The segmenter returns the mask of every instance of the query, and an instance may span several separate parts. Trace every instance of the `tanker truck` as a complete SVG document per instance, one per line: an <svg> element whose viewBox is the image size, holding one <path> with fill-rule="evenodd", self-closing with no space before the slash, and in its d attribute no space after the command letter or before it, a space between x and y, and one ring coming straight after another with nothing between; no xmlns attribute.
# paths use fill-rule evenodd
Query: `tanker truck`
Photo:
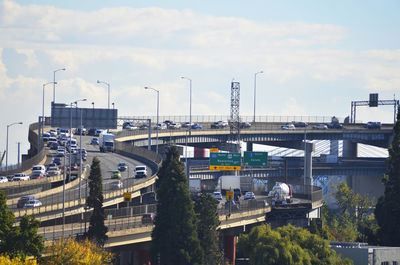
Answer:
<svg viewBox="0 0 400 265"><path fill-rule="evenodd" d="M270 197L272 206L274 206L278 204L284 205L292 202L292 188L290 184L283 183L281 182L276 182L271 191L269 192L268 197Z"/></svg>

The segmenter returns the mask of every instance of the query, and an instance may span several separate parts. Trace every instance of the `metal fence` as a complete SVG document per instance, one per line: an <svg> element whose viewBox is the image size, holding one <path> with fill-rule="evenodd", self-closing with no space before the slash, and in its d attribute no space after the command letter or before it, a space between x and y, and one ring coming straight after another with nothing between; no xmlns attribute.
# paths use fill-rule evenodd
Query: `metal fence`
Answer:
<svg viewBox="0 0 400 265"><path fill-rule="evenodd" d="M265 115L265 116L255 116L255 122L285 122L300 121L313 123L320 123L329 122L332 120L332 116L298 116L294 115L282 116ZM231 119L229 115L192 115L191 119L193 123L215 122L221 120L227 121ZM189 122L191 116L187 115L168 115L166 116L159 116L159 122L162 122L166 120L170 120L181 123L185 122ZM158 118L155 116L119 116L118 119L123 120L148 119L150 119L154 124ZM240 118L242 122L253 122L254 117L252 116L241 115ZM337 117L341 122L345 119Z"/></svg>

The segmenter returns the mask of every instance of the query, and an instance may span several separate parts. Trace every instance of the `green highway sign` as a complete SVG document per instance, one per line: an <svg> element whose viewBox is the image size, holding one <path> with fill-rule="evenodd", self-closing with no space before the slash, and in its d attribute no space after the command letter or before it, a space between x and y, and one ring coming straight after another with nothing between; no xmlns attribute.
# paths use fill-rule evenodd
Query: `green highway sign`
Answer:
<svg viewBox="0 0 400 265"><path fill-rule="evenodd" d="M241 154L239 153L220 153L210 152L210 154L209 165L210 169L223 170L241 170Z"/></svg>
<svg viewBox="0 0 400 265"><path fill-rule="evenodd" d="M251 152L245 151L244 154L244 164L245 166L256 167L268 167L268 152Z"/></svg>

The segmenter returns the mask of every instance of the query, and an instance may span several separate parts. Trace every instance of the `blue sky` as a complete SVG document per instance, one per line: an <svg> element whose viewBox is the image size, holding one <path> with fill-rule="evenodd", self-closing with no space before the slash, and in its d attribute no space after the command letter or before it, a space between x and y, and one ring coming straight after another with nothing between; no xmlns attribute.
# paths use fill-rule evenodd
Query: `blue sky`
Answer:
<svg viewBox="0 0 400 265"><path fill-rule="evenodd" d="M224 1L73 1L56 1L2 0L0 4L0 109L2 116L0 123L0 152L5 149L6 125L16 121L24 121L24 126L13 128L9 143L10 150L9 161L16 161L16 141L21 141L23 153L28 148L27 133L29 124L37 121L42 106L42 84L52 81L53 70L65 67L66 71L57 72L56 102L68 103L79 98L87 98L89 102L81 104L88 108L93 101L96 107L106 107L107 101L106 87L96 84L97 79L111 83L111 98L121 115L155 115L155 95L143 90L144 85L160 89L160 115L188 115L188 83L179 76L189 76L193 81L193 115L229 115L230 82L233 78L241 83L241 115L252 116L254 73L262 69L264 73L257 76L257 115L271 115L296 116L301 115L345 117L349 115L351 100L367 100L369 93L379 93L381 99L392 99L394 94L400 95L400 43L399 38L400 18L397 13L400 8L400 1ZM392 107L360 108L357 118L362 121L374 120L393 121ZM49 85L45 91L45 114L49 115L52 90Z"/></svg>

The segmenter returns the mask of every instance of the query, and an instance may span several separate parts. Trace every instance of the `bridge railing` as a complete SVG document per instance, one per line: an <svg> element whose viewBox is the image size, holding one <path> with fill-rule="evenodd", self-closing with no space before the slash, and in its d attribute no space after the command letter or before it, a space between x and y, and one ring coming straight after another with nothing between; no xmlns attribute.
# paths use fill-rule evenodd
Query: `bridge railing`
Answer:
<svg viewBox="0 0 400 265"><path fill-rule="evenodd" d="M265 116L255 116L255 122L283 122L302 121L312 123L320 123L331 122L332 116L298 116L294 115L282 116L265 115ZM226 115L192 115L192 123L202 123L207 122L212 123L221 120L227 121L230 120L230 116ZM189 122L191 116L187 115L170 115L166 116L159 116L159 122L162 122L166 120L171 120L175 122L181 122L179 123ZM147 119L151 119L154 124L157 119L157 116L119 116L118 118L121 120ZM253 116L240 115L241 122L253 122ZM343 121L343 118L337 118L341 121Z"/></svg>

